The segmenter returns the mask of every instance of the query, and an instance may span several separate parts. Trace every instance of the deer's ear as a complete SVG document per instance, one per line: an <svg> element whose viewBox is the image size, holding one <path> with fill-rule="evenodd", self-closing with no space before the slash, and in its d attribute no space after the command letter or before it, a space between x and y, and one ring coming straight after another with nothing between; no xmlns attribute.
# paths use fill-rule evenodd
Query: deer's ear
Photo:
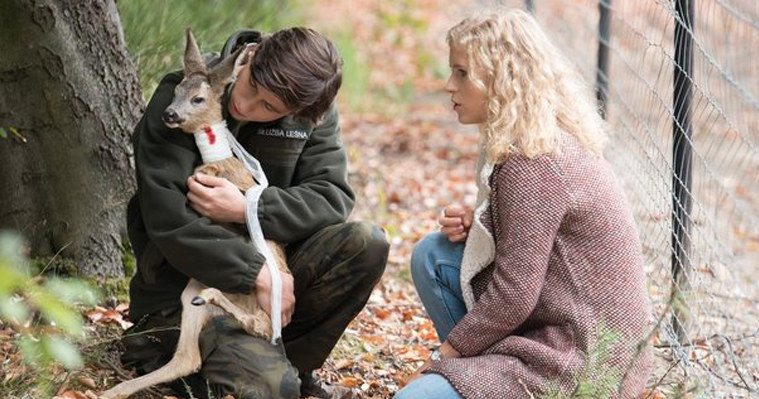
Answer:
<svg viewBox="0 0 759 399"><path fill-rule="evenodd" d="M240 54L246 48L244 46L237 50L219 63L210 71L208 79L211 86L214 90L223 90L224 86L233 81L235 77L234 74L235 64Z"/></svg>
<svg viewBox="0 0 759 399"><path fill-rule="evenodd" d="M186 45L184 57L184 75L188 76L194 73L207 73L207 69L202 57L198 46L190 28L187 28L186 33Z"/></svg>

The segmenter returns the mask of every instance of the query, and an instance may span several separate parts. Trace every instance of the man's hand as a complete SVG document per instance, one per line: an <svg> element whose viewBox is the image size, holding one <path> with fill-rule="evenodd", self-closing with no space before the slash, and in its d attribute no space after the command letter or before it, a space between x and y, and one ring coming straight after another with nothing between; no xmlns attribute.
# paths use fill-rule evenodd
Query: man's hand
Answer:
<svg viewBox="0 0 759 399"><path fill-rule="evenodd" d="M441 358L456 358L461 357L460 353L451 345L446 341L438 349ZM433 360L428 358L422 366L418 369L410 376L406 380L404 385L407 385L414 380L422 375L423 372L429 368L432 364Z"/></svg>
<svg viewBox="0 0 759 399"><path fill-rule="evenodd" d="M282 282L282 306L281 311L282 327L286 326L291 320L292 315L294 311L295 300L294 291L294 280L292 275L288 273L284 273L279 271ZM268 265L264 264L258 275L256 282L256 298L259 304L271 318L271 276Z"/></svg>
<svg viewBox="0 0 759 399"><path fill-rule="evenodd" d="M187 184L189 191L187 195L191 207L200 214L214 222L219 223L233 222L240 223L245 223L245 217L246 201L244 196L237 187L226 179L198 173L188 177Z"/></svg>
<svg viewBox="0 0 759 399"><path fill-rule="evenodd" d="M452 242L461 242L465 241L471 226L473 219L473 211L469 208L458 204L454 204L446 207L438 220L441 233L447 237Z"/></svg>

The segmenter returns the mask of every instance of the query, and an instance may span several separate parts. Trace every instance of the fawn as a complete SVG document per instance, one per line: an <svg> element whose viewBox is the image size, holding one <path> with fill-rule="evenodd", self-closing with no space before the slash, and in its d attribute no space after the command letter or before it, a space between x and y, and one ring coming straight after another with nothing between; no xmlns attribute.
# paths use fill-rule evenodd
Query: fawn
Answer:
<svg viewBox="0 0 759 399"><path fill-rule="evenodd" d="M186 45L184 57L184 79L176 86L174 99L163 114L164 123L171 128L181 128L183 132L194 134L205 163L195 170L213 176L226 178L244 192L257 184L251 173L239 159L234 157L227 138L227 129L223 118L221 100L226 85L234 79L234 67L240 51L234 53L209 70L203 60L192 32L188 29L186 33ZM248 295L223 293L214 288L210 288L191 278L181 296L181 302L183 307L179 340L173 358L161 368L138 378L123 382L102 394L101 399L116 399L127 398L136 392L156 384L168 382L195 372L202 367L198 340L202 329L209 320L226 312L235 317L249 334L271 339L273 332L271 319L259 305L254 293ZM266 241L280 271L288 273L283 247L273 241ZM218 306L200 306L208 303Z"/></svg>

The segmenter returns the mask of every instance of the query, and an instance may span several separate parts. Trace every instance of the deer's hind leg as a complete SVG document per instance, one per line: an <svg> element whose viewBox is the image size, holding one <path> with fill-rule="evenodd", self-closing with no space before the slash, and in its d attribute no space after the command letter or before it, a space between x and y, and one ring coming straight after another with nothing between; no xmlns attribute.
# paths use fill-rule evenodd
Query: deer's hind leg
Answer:
<svg viewBox="0 0 759 399"><path fill-rule="evenodd" d="M183 308L182 313L180 334L176 350L172 358L167 364L152 372L132 380L126 381L101 394L101 399L124 399L139 391L157 384L169 382L191 374L201 368L201 357L199 345L199 336L204 325L215 315L212 307L192 306L191 301L204 286L194 280L190 280L182 295Z"/></svg>

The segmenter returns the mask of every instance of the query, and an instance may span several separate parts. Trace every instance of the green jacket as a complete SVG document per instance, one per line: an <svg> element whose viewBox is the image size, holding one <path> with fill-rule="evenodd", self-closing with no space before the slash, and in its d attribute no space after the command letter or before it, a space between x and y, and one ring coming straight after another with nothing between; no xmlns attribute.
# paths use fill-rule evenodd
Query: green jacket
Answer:
<svg viewBox="0 0 759 399"><path fill-rule="evenodd" d="M179 305L180 295L190 277L226 292L250 293L265 259L247 237L216 224L192 210L188 204L186 180L201 163L201 158L192 136L166 127L161 118L163 112L172 100L174 88L182 79L182 73L174 72L165 76L157 88L133 134L138 189L128 204L127 216L129 235L137 262L137 271L130 283L131 315L134 321L146 314ZM268 178L270 187L264 190L259 201L259 218L265 237L285 244L299 241L327 226L345 221L351 212L355 197L348 183L346 153L340 138L338 110L333 106L320 124L312 128L289 117L269 123L240 123L227 116L228 126L245 148L259 160Z"/></svg>

